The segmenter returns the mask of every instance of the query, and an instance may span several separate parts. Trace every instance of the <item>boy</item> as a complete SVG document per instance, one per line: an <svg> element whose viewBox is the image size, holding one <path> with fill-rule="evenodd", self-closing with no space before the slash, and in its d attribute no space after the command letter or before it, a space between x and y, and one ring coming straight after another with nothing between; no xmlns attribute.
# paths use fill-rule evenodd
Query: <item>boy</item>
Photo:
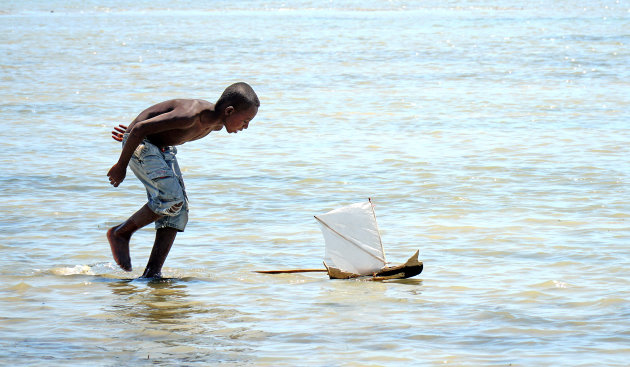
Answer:
<svg viewBox="0 0 630 367"><path fill-rule="evenodd" d="M166 101L155 105L141 112L128 127L121 125L112 132L112 137L124 144L118 162L114 164L107 174L112 185L117 188L125 178L127 165L145 186L149 200L144 206L123 223L108 230L107 236L114 259L121 268L127 271L132 270L129 252L129 244L132 234L139 229L155 221L156 235L151 254L142 277L160 277L162 267L178 232L183 231L188 220L188 202L181 174L175 156L177 151L175 146L204 137L213 131L218 131L225 127L228 133L236 133L247 128L250 121L256 116L260 103L256 94L248 84L241 82L228 86L215 105L206 101L193 99L181 99Z"/></svg>

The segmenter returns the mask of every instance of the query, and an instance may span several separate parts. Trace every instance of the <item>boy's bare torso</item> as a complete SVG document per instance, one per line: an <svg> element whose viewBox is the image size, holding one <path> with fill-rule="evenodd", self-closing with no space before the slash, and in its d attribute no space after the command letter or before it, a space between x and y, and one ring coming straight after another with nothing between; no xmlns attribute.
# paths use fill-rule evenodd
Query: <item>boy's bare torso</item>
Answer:
<svg viewBox="0 0 630 367"><path fill-rule="evenodd" d="M124 131L129 134L121 152L118 162L108 171L108 176L112 185L116 187L123 181L126 175L126 169L135 150L141 143L143 139L147 139L156 146L161 147L180 145L190 141L201 139L211 132L220 130L225 126L228 133L236 133L247 128L251 120L256 116L258 109L255 105L237 112L233 106L227 106L221 114L215 110L215 105L206 101L195 99L175 99L156 104L140 113Z"/></svg>
<svg viewBox="0 0 630 367"><path fill-rule="evenodd" d="M166 130L160 129L147 133L146 138L152 143L159 147L179 145L203 138L213 131L218 131L223 128L223 124L216 116L214 112L214 104L203 100L195 99L174 99L157 104L143 111L132 122L128 127L127 132L130 132L136 124L163 114L171 114L176 123L170 123Z"/></svg>

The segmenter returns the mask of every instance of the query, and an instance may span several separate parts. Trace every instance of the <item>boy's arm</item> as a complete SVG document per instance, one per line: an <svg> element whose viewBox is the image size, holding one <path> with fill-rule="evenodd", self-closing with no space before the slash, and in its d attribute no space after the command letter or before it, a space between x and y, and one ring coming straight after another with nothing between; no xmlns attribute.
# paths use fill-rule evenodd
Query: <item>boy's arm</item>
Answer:
<svg viewBox="0 0 630 367"><path fill-rule="evenodd" d="M146 120L136 122L132 127L130 131L117 163L112 166L107 175L111 183L114 187L118 187L123 181L126 175L126 169L133 153L146 136L159 133L170 130L176 130L185 129L193 125L195 117L190 108L175 107L172 111L158 115Z"/></svg>

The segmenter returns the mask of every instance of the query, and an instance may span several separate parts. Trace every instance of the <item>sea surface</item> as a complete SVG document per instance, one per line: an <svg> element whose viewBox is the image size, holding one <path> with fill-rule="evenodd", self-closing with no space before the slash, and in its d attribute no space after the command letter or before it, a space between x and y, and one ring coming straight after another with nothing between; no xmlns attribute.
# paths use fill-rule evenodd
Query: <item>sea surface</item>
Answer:
<svg viewBox="0 0 630 367"><path fill-rule="evenodd" d="M0 189L4 219L0 221L0 364L15 366L216 366L627 366L630 356L630 4L626 1L162 1L25 1L0 3L0 138L2 142ZM123 272L114 264L104 233L146 203L144 189L130 171L120 188L110 187L106 173L118 157L121 145L110 138L112 126L128 123L148 106L171 98L200 98L214 102L227 85L241 80L252 84L262 101L258 115L246 131L230 136L224 130L178 148L190 203L190 223L178 237L164 268L165 280L139 280L153 243L154 229L139 230L130 244L134 272ZM253 273L257 270L323 267L324 241L313 215L372 198L389 263L402 263L419 248L425 271L415 278L390 282L334 281L319 273L272 275Z"/></svg>

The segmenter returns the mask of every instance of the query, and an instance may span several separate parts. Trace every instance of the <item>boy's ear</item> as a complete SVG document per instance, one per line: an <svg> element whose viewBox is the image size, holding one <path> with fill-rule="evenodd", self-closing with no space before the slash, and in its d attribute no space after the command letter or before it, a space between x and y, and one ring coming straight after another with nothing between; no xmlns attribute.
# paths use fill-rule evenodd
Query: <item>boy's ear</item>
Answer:
<svg viewBox="0 0 630 367"><path fill-rule="evenodd" d="M227 116L231 115L235 110L233 106L229 106L225 108L224 113Z"/></svg>

